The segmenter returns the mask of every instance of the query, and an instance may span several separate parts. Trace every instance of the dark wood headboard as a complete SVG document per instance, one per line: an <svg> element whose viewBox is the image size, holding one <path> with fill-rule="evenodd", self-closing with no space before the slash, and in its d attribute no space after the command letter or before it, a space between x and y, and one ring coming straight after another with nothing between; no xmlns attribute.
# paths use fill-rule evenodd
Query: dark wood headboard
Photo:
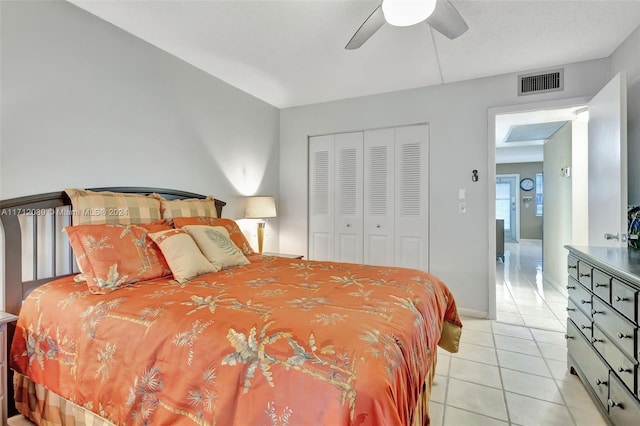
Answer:
<svg viewBox="0 0 640 426"><path fill-rule="evenodd" d="M55 278L64 276L73 273L73 256L68 256L69 264L63 273L59 273L57 269L59 252L56 235L57 235L58 221L65 216L56 214L54 210L70 206L71 202L65 192L61 191L22 197L0 201L0 220L4 233L4 258L5 311L17 315L20 309L23 299L35 288ZM159 188L139 187L105 187L101 188L88 188L93 191L107 191L145 195L156 193L167 199L205 198L204 195L183 191ZM33 252L31 258L33 279L23 280L23 272L24 242L19 216L21 214L31 220L33 229L32 239L29 243ZM51 265L51 271L44 277L40 276L38 269L38 246L42 244L42 240L46 240L44 244L50 245L49 261ZM52 214L46 216L51 222L51 232L44 238L38 230L38 224L43 216L39 213L53 208ZM227 204L223 201L215 200L218 217L222 217L222 208Z"/></svg>

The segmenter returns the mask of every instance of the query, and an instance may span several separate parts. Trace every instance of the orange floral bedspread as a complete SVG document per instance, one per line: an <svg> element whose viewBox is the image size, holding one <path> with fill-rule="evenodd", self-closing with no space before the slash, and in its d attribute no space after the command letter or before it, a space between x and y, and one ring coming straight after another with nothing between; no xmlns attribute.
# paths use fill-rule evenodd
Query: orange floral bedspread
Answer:
<svg viewBox="0 0 640 426"><path fill-rule="evenodd" d="M380 424L385 425L409 424L421 389L434 358L444 321L461 327L452 294L436 277L414 270L256 256L249 265L202 276L182 285L168 278L138 283L106 295L91 295L84 283L76 283L70 278L59 279L34 290L24 302L11 351L11 368L77 404L91 410L117 424L190 425Z"/></svg>

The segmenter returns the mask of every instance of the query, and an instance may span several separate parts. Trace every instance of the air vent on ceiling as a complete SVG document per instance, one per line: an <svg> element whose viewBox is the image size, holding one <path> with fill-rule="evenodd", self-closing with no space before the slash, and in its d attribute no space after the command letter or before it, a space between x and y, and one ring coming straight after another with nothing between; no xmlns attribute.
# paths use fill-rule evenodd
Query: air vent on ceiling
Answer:
<svg viewBox="0 0 640 426"><path fill-rule="evenodd" d="M536 94L554 91L558 91L563 90L564 84L564 69L558 69L542 73L527 74L518 76L518 94L519 96L523 95Z"/></svg>

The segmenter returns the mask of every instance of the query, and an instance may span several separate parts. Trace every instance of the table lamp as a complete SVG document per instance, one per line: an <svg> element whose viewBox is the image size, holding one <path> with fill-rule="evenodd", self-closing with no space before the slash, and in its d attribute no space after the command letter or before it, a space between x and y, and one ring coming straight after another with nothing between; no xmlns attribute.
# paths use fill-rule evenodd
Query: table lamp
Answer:
<svg viewBox="0 0 640 426"><path fill-rule="evenodd" d="M276 217L276 209L274 197L270 196L255 196L253 197L248 197L247 200L245 210L245 218L256 219L263 219ZM258 222L257 234L258 242L258 252L262 255L263 248L264 232L266 220Z"/></svg>

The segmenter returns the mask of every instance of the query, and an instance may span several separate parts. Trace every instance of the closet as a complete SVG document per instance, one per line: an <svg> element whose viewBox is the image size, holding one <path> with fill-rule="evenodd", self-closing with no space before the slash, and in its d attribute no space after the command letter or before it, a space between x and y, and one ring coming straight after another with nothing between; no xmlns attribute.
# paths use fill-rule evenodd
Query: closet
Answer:
<svg viewBox="0 0 640 426"><path fill-rule="evenodd" d="M408 267L428 271L428 239L428 125L416 125L309 137L309 258L313 260L326 260L388 266Z"/></svg>

